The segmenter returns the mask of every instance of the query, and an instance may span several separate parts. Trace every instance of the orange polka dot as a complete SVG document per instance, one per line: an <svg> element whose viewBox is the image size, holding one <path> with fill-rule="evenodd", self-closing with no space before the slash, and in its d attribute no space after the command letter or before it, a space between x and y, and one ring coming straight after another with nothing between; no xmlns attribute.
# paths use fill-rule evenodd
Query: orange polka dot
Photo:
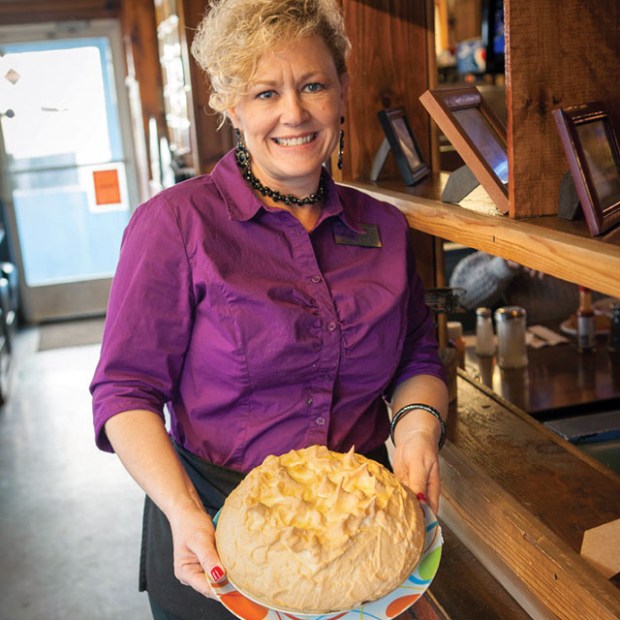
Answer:
<svg viewBox="0 0 620 620"><path fill-rule="evenodd" d="M242 617L246 620L262 620L268 616L268 609L248 599L239 592L231 592L221 595L221 600L228 609L234 613Z"/></svg>
<svg viewBox="0 0 620 620"><path fill-rule="evenodd" d="M409 607L419 598L420 594L413 595L409 595L397 598L389 604L386 610L386 613L389 618L393 618L401 613Z"/></svg>

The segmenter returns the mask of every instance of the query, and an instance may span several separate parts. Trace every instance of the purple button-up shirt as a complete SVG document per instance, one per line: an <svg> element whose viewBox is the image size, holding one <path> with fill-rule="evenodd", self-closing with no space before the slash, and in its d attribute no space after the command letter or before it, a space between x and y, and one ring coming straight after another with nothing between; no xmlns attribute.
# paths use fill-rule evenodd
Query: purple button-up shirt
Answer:
<svg viewBox="0 0 620 620"><path fill-rule="evenodd" d="M171 435L181 446L215 464L246 472L267 456L319 443L341 452L353 446L362 454L378 448L387 439L389 423L383 398L396 383L420 373L443 377L432 321L408 246L408 227L400 211L352 189L338 186L327 176L327 195L318 224L310 234L287 210L266 207L244 183L230 152L209 175L197 177L162 192L138 208L125 231L118 266L111 291L100 360L91 385L96 436L100 449L111 450L103 426L110 417L127 410L144 409L163 415L164 404L169 411Z"/></svg>

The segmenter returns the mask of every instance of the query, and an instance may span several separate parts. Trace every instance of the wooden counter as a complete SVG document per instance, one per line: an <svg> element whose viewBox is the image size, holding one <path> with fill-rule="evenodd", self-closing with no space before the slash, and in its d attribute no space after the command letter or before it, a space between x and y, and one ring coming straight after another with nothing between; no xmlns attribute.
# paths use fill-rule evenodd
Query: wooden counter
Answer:
<svg viewBox="0 0 620 620"><path fill-rule="evenodd" d="M525 620L531 617L519 605L495 578L440 519L444 541L441 564L430 589L421 600L416 603L412 609L415 615L403 615L402 620L414 617L418 620L496 620L500 619Z"/></svg>
<svg viewBox="0 0 620 620"><path fill-rule="evenodd" d="M441 518L451 530L531 616L541 618L616 620L620 615L620 591L616 582L607 580L579 556L584 531L620 518L620 477L563 440L526 414L460 371L458 381L458 404L449 421L448 441L441 454L442 480Z"/></svg>

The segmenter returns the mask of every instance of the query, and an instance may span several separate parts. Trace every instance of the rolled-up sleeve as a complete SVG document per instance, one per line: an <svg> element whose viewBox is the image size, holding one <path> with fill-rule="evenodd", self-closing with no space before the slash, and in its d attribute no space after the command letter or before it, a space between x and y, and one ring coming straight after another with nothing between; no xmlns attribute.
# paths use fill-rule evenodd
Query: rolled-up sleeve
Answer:
<svg viewBox="0 0 620 620"><path fill-rule="evenodd" d="M191 271L183 234L175 211L163 196L154 198L137 209L124 233L118 265L111 288L100 359L90 386L93 397L93 416L97 446L102 450L113 451L104 431L104 424L113 416L124 411L139 409L153 411L162 416L164 404L173 398L191 333L193 298L191 283Z"/></svg>

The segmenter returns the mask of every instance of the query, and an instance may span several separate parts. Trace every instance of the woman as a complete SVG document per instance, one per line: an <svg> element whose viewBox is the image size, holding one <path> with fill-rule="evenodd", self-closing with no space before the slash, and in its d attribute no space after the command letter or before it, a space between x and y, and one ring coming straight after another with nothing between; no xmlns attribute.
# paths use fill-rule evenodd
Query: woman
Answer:
<svg viewBox="0 0 620 620"><path fill-rule="evenodd" d="M339 143L348 82L345 59L349 48L335 0L218 0L199 28L192 50L212 79L212 106L231 121L238 133L239 145L219 162L212 174L192 179L166 190L137 209L127 229L111 294L100 362L91 386L97 442L102 449L114 450L147 495L140 586L148 591L155 618L233 618L213 597L209 583L225 576L214 545L212 517L244 474L268 456L320 443L338 451L355 450L388 464L385 444L390 428L385 399L390 397L394 411L404 408L394 429L394 472L416 492L425 493L436 510L439 496L438 446L447 409L446 390L429 313L407 244L407 224L397 210L352 190L336 186L323 167ZM171 442L162 410L167 405Z"/></svg>

